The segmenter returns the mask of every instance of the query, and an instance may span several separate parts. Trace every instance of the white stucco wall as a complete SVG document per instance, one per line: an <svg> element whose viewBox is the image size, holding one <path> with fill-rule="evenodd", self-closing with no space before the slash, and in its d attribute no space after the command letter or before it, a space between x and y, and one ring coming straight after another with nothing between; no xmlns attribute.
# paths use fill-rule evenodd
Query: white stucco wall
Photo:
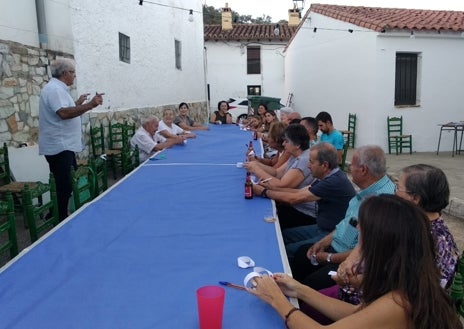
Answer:
<svg viewBox="0 0 464 329"><path fill-rule="evenodd" d="M105 92L104 107L113 110L138 107L155 106L167 104L177 104L183 101L190 102L205 101L205 84L203 58L203 27L200 0L158 1L172 7L159 6L155 4L145 3L141 6L135 1L108 0L103 2L90 0L71 0L74 9L72 17L75 46L75 56L77 64L77 81L78 93L91 92ZM119 32L130 37L131 58L130 64L119 61ZM182 70L175 69L175 39L182 42ZM188 21L189 8L194 10L194 22ZM187 8L187 10L176 9L171 7Z"/></svg>
<svg viewBox="0 0 464 329"><path fill-rule="evenodd" d="M0 40L6 40L20 43L31 46L38 46L37 17L36 18L35 1L24 1L0 0Z"/></svg>
<svg viewBox="0 0 464 329"><path fill-rule="evenodd" d="M213 110L217 108L217 103L221 100L226 100L230 98L247 98L247 85L261 85L261 95L282 98L281 102L285 104L286 96L283 91L284 81L284 58L282 54L285 44L250 43L249 46L261 46L261 74L247 74L247 63L246 42L230 41L207 41L205 44L207 55L207 82L210 86L210 92L211 106ZM245 45L241 49L241 44Z"/></svg>
<svg viewBox="0 0 464 329"><path fill-rule="evenodd" d="M303 114L315 116L320 110L325 110L332 114L336 128L346 129L348 113L357 113L357 145L378 144L387 150L387 116L404 116L404 132L413 134L413 151L436 151L439 130L438 123L463 120L462 112L463 94L461 90L464 83L464 62L460 59L464 54L464 43L461 38L452 38L422 37L418 32L416 39L410 39L408 32L402 32L403 37L394 37L378 33L316 14L311 13L311 20L306 22L290 45L286 53L286 93L294 92L294 108ZM398 108L394 106L395 55L399 51L422 52L421 71L419 86L421 96L420 107ZM440 150L450 150L452 146L451 134L444 134ZM317 33L313 32L313 27L317 27ZM347 29L353 29L354 33L349 33Z"/></svg>
<svg viewBox="0 0 464 329"><path fill-rule="evenodd" d="M0 39L12 41L31 46L39 47L39 39L37 18L36 5L35 0L25 1L0 0ZM71 13L73 9L71 8L68 0L60 1L44 1L45 19L47 42L47 48L50 49L67 53L73 53L73 39L71 27Z"/></svg>

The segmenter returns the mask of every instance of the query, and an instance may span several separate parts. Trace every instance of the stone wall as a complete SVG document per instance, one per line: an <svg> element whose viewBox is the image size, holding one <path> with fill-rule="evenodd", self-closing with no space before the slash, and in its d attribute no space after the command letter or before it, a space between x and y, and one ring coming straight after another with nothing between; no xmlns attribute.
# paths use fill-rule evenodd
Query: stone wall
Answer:
<svg viewBox="0 0 464 329"><path fill-rule="evenodd" d="M0 146L5 142L10 146L17 147L24 143L29 144L37 144L38 133L39 98L41 90L51 77L49 67L50 61L57 57L66 57L73 58L72 54L66 54L24 45L9 41L0 40ZM82 116L84 141L86 148L78 157L87 158L89 151L89 131L91 126L102 124L105 128L105 134L109 133L107 128L110 123L121 122L135 123L139 125L139 118L146 114L153 114L161 118L162 111L166 108L177 109L177 103L153 107L124 109L108 109L89 112ZM189 103L190 109L190 115L196 122L206 122L208 117L208 110L205 102ZM76 98L76 91L74 87L70 93Z"/></svg>

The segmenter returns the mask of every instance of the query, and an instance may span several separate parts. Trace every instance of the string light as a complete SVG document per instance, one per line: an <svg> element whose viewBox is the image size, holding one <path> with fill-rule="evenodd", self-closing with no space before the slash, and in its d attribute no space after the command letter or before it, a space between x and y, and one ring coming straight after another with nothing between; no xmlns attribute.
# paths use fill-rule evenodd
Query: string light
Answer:
<svg viewBox="0 0 464 329"><path fill-rule="evenodd" d="M192 10L194 9L189 9L181 7L173 6L165 4L155 2L151 1L143 0L139 0L139 4L144 3L146 3L160 6L165 7L182 10L187 11L192 14L193 17L193 12L200 13L202 13L202 11Z"/></svg>

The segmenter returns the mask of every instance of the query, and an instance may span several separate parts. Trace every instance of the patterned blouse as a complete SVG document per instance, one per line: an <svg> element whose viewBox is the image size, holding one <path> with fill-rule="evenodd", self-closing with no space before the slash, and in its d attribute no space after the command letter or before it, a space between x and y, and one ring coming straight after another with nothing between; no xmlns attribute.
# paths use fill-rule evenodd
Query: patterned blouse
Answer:
<svg viewBox="0 0 464 329"><path fill-rule="evenodd" d="M459 252L454 239L442 217L439 217L431 222L431 232L434 237L436 245L436 262L441 274L440 285L445 289L449 287L452 282L457 266L459 259ZM339 299L350 303L356 305L360 303L361 292L360 291L349 286L344 286L339 289Z"/></svg>

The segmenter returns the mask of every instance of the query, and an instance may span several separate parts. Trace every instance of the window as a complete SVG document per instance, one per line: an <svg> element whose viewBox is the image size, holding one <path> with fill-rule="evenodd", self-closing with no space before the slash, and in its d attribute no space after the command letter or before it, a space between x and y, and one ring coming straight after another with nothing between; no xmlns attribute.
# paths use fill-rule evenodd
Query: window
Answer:
<svg viewBox="0 0 464 329"><path fill-rule="evenodd" d="M127 36L121 33L119 33L119 60L127 63L130 63L130 38Z"/></svg>
<svg viewBox="0 0 464 329"><path fill-rule="evenodd" d="M175 40L175 67L180 70L182 69L181 54L181 41L177 40Z"/></svg>
<svg viewBox="0 0 464 329"><path fill-rule="evenodd" d="M395 105L416 105L418 99L417 94L418 84L417 86L418 78L418 61L419 57L417 53L397 53L396 56L395 85Z"/></svg>
<svg viewBox="0 0 464 329"><path fill-rule="evenodd" d="M247 74L260 74L261 72L260 50L260 47L253 47L249 46L251 47L247 47Z"/></svg>
<svg viewBox="0 0 464 329"><path fill-rule="evenodd" d="M247 86L247 95L254 96L260 96L261 94L261 86L257 85L251 85Z"/></svg>

